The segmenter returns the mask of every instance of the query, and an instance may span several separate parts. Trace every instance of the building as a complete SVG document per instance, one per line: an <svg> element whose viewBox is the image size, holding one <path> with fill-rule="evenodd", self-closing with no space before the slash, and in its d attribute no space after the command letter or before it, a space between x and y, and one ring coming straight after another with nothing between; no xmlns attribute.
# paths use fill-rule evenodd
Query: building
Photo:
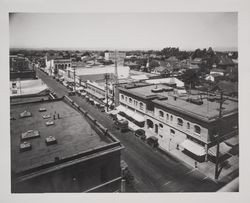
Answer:
<svg viewBox="0 0 250 203"><path fill-rule="evenodd" d="M120 106L116 107L119 112L117 116L119 118L124 117L130 121L130 125L132 129L144 129L147 137L155 137L158 141L159 147L167 151L171 151L171 148L180 148L183 152L188 154L196 160L201 161L208 160L209 158L213 159L215 155L215 146L217 142L220 142L221 148L221 152L225 153L229 148L225 145L224 141L238 134L238 101L228 98L224 98L223 103L220 109L220 96L204 95L197 94L195 95L187 94L179 96L175 88L160 84L156 85L145 85L125 86L119 88L119 96Z"/></svg>
<svg viewBox="0 0 250 203"><path fill-rule="evenodd" d="M184 82L183 82L180 80L174 77L167 77L169 78L165 78L153 79L145 80L146 83L151 84L165 84L169 86L172 86L180 88L184 88Z"/></svg>
<svg viewBox="0 0 250 203"><path fill-rule="evenodd" d="M16 55L10 55L9 59L10 67L10 80L25 79L34 79L36 78L36 74L34 69L33 68L29 59L20 54Z"/></svg>
<svg viewBox="0 0 250 203"><path fill-rule="evenodd" d="M75 103L70 99L66 97L62 99L49 99L45 96L41 97L23 97L19 103L17 98L11 99L10 113L11 117L10 121L11 131L11 193L69 192L112 192L119 191L121 182L120 156L122 147L119 141Z"/></svg>
<svg viewBox="0 0 250 203"><path fill-rule="evenodd" d="M47 92L48 90L48 86L40 79L36 79L34 80L16 80L10 81L9 86L10 84L10 96L13 97L18 96L35 95L43 94L43 92Z"/></svg>
<svg viewBox="0 0 250 203"><path fill-rule="evenodd" d="M44 70L47 74L55 76L56 75L59 73L59 70L65 71L70 68L71 68L71 64L72 62L71 58L65 58L57 56L53 56L53 57L46 55L45 58L45 66Z"/></svg>

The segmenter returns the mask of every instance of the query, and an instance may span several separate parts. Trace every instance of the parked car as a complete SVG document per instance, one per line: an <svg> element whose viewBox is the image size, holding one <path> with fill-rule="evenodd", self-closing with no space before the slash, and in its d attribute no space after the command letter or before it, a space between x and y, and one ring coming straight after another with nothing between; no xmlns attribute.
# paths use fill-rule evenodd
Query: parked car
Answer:
<svg viewBox="0 0 250 203"><path fill-rule="evenodd" d="M128 125L128 121L125 119L121 119L119 120L119 119L114 122L115 128L121 131L121 132L125 132L129 130Z"/></svg>
<svg viewBox="0 0 250 203"><path fill-rule="evenodd" d="M147 144L151 146L152 147L158 147L159 143L158 142L158 138L157 138L153 136L152 136L148 138L147 139Z"/></svg>
<svg viewBox="0 0 250 203"><path fill-rule="evenodd" d="M68 95L71 96L73 96L77 93L74 91L68 91Z"/></svg>
<svg viewBox="0 0 250 203"><path fill-rule="evenodd" d="M140 138L143 140L147 139L146 138L145 131L143 129L139 129L134 132L135 136L139 137Z"/></svg>

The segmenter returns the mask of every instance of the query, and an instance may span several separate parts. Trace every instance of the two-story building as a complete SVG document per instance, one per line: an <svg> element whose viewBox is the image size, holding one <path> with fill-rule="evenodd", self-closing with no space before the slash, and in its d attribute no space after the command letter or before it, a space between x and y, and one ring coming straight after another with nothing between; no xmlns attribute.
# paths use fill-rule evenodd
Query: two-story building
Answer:
<svg viewBox="0 0 250 203"><path fill-rule="evenodd" d="M131 117L135 120L135 116L129 116L135 114L140 116L145 125L137 126L144 129L147 137L155 136L158 139L159 147L170 152L172 148L181 148L186 153L200 161L206 160L210 156L208 155L215 156L214 147L218 141L224 146L222 142L238 133L238 101L223 98L223 102L220 106L220 97L213 98L208 96L192 95L186 95L179 97L174 88L164 85L144 85L138 86L134 85L120 87L120 96L119 94L120 104L118 107L119 114L121 114L125 117ZM221 147L221 153L223 150Z"/></svg>

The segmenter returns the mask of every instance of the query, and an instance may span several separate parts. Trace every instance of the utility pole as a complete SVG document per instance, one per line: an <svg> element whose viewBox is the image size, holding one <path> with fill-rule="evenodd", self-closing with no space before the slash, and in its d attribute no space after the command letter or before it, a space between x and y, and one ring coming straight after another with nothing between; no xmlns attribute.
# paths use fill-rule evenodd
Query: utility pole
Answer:
<svg viewBox="0 0 250 203"><path fill-rule="evenodd" d="M75 65L73 66L74 74L74 91L76 91L76 87L75 74Z"/></svg>
<svg viewBox="0 0 250 203"><path fill-rule="evenodd" d="M106 73L104 77L105 77L106 91L106 109L108 112L108 85L109 75Z"/></svg>
<svg viewBox="0 0 250 203"><path fill-rule="evenodd" d="M218 171L219 165L219 149L220 145L219 138L220 133L219 131L219 135L216 136L217 147L216 154L216 159L215 174L215 179L218 180L219 174L219 169ZM219 116L219 122L221 125L222 111L222 105L224 101L223 100L223 93L221 90L220 97L220 101Z"/></svg>

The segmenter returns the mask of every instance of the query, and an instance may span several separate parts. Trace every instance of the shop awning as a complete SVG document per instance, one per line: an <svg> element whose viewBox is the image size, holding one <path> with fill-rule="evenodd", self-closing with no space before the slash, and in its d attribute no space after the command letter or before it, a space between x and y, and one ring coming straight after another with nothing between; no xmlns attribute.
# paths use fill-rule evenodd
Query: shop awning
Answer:
<svg viewBox="0 0 250 203"><path fill-rule="evenodd" d="M115 115L118 113L118 110L112 110L108 112L108 114Z"/></svg>
<svg viewBox="0 0 250 203"><path fill-rule="evenodd" d="M120 111L125 112L126 111L126 107L121 105L117 106L116 108L120 113Z"/></svg>
<svg viewBox="0 0 250 203"><path fill-rule="evenodd" d="M239 145L239 137L237 136L233 136L235 137L232 137L228 139L225 141L224 141L228 146L233 147Z"/></svg>
<svg viewBox="0 0 250 203"><path fill-rule="evenodd" d="M94 100L94 104L96 105L99 105L100 103Z"/></svg>
<svg viewBox="0 0 250 203"><path fill-rule="evenodd" d="M189 151L198 156L202 156L206 154L205 148L202 146L188 139L186 139L181 145L183 148Z"/></svg>
<svg viewBox="0 0 250 203"><path fill-rule="evenodd" d="M128 115L128 116L133 118L134 114L134 111L130 110L131 109L126 109L124 113Z"/></svg>
<svg viewBox="0 0 250 203"><path fill-rule="evenodd" d="M226 154L227 153L231 150L231 147L226 144L223 142L221 142L219 148L219 154L222 155ZM208 153L213 156L216 156L217 149L217 145L214 146L210 148L209 147Z"/></svg>
<svg viewBox="0 0 250 203"><path fill-rule="evenodd" d="M144 122L145 120L145 118L141 115L135 112L134 113L133 117L136 121L140 122Z"/></svg>

